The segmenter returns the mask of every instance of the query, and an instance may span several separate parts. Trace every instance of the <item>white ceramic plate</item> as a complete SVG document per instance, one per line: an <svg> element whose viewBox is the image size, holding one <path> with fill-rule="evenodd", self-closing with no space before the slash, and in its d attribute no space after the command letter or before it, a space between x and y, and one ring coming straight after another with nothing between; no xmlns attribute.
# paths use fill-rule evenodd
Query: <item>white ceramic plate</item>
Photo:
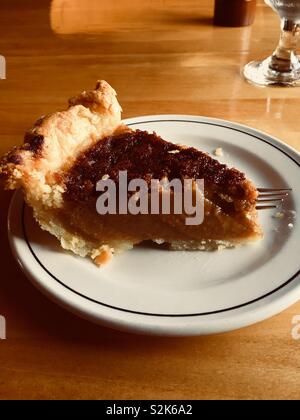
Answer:
<svg viewBox="0 0 300 420"><path fill-rule="evenodd" d="M267 135L247 127L224 121L190 116L163 115L130 119L125 122L132 127L156 132L165 139L195 147L210 153L218 147L222 147L225 153L221 160L244 171L258 187L293 187L293 194L284 204L285 219L275 219L273 210L264 211L260 213L265 235L264 240L258 244L217 252L182 252L168 251L153 247L141 246L114 258L113 263L102 269L98 269L89 261L62 251L56 240L38 228L32 217L30 210L24 205L21 194L17 193L12 202L9 217L9 237L14 254L29 279L43 292L59 304L79 315L97 323L118 329L147 334L172 335L198 335L229 331L249 325L273 316L297 301L300 297L300 224L297 215L300 211L300 158L298 153L279 141Z"/></svg>

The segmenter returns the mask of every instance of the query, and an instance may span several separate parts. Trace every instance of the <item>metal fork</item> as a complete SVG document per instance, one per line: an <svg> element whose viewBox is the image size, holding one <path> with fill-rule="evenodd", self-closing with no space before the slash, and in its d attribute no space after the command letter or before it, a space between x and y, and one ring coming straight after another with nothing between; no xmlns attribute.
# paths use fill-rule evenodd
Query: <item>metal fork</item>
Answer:
<svg viewBox="0 0 300 420"><path fill-rule="evenodd" d="M269 209L278 208L289 195L289 193L293 190L289 188L273 189L274 188L267 189L269 188L258 188L259 196L258 194L257 204L258 204L256 208L258 210L262 210Z"/></svg>

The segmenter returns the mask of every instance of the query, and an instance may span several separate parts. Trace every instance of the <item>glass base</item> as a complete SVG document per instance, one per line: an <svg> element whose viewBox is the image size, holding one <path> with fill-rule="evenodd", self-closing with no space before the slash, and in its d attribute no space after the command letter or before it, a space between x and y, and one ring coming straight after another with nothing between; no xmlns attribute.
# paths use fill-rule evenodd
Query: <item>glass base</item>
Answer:
<svg viewBox="0 0 300 420"><path fill-rule="evenodd" d="M272 56L263 61L255 61L251 62L244 67L244 75L247 80L251 83L261 86L279 86L300 87L300 64L298 60L297 64L299 65L294 65L290 71L286 72L281 72L271 69L270 66L272 60Z"/></svg>

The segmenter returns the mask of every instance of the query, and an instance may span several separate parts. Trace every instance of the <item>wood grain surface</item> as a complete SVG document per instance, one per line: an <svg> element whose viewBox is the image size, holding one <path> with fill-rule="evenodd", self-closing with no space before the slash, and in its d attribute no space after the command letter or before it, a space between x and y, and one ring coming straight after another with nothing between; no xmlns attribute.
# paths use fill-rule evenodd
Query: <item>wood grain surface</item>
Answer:
<svg viewBox="0 0 300 420"><path fill-rule="evenodd" d="M240 75L242 66L251 59L267 56L274 49L279 33L278 19L271 9L259 2L255 25L245 28L217 28L212 25L213 0L122 0L115 2L108 0L0 0L0 52L7 60L7 80L0 80L0 154L23 140L23 133L39 116L64 107L68 98L84 89L92 87L99 78L108 80L117 90L124 110L124 117L160 113L193 114L222 118L243 123L272 134L300 150L299 126L300 89L257 88L246 83ZM300 303L274 318L255 326L225 335L193 338L154 338L131 335L95 326L64 311L43 297L24 277L11 254L7 239L6 219L11 193L0 191L0 226L0 313L7 319L7 341L0 341L0 399L41 399L46 398L77 399L226 399L300 399L300 341L291 339L292 318L300 313Z"/></svg>

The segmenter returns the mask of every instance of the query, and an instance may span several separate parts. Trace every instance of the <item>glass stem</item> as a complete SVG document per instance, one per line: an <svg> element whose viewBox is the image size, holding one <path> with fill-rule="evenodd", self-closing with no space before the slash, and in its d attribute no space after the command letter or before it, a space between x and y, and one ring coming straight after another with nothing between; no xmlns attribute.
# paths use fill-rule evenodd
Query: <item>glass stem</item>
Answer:
<svg viewBox="0 0 300 420"><path fill-rule="evenodd" d="M300 64L298 59L296 55L296 51L299 37L300 33L300 29L299 24L292 20L288 19L282 19L281 28L281 35L278 47L273 54L270 65L270 69L275 71L284 73L289 72L300 69Z"/></svg>

